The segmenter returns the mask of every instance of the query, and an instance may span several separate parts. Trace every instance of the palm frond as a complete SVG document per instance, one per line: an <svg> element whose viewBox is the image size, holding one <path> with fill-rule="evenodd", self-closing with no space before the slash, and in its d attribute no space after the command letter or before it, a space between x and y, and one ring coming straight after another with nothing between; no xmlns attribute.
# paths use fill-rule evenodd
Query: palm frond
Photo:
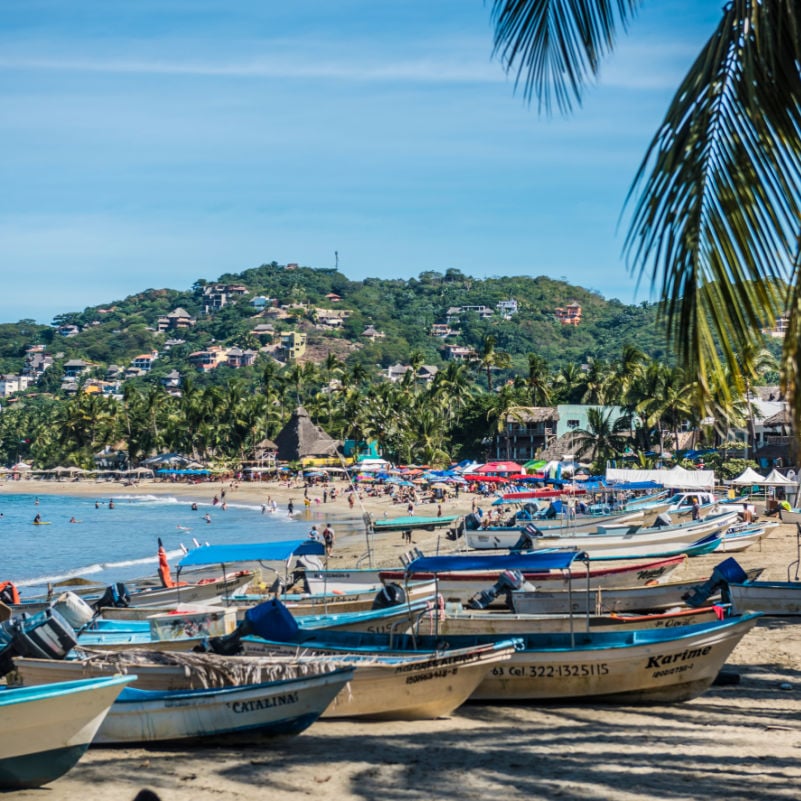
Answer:
<svg viewBox="0 0 801 801"><path fill-rule="evenodd" d="M641 279L650 272L652 286L662 294L668 334L682 363L706 391L725 364L734 375L738 373L738 354L757 345L761 329L780 315L784 301L777 289L789 276L798 237L801 214L801 76L799 72L801 10L795 0L734 0L725 7L722 21L683 80L637 174L626 203L634 209L625 247L631 269Z"/></svg>
<svg viewBox="0 0 801 801"><path fill-rule="evenodd" d="M495 28L494 55L498 55L507 72L516 71L515 87L522 85L525 99L538 98L540 110L550 111L554 102L563 114L571 111L575 103L580 105L583 89L590 79L597 75L602 58L613 49L617 28L625 28L643 0L493 0L492 17Z"/></svg>

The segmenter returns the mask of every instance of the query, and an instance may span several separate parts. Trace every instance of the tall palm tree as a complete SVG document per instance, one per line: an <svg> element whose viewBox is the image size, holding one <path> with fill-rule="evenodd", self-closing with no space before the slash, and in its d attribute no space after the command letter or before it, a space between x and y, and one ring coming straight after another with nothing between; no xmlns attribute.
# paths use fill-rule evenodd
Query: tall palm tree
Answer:
<svg viewBox="0 0 801 801"><path fill-rule="evenodd" d="M699 396L709 396L712 382L720 384L725 364L733 377L741 374L737 353L760 344L761 328L789 309L789 329L784 341L782 377L797 425L801 420L801 227L801 6L796 0L732 0L724 4L720 21L681 83L645 155L626 201L632 213L625 244L632 272L661 291L667 333L687 374L698 377ZM604 57L612 51L618 29L625 29L641 5L641 0L577 0L568 4L549 0L494 0L495 49L508 71L515 72L528 100L537 97L541 108L569 112L581 99L587 84L597 76Z"/></svg>
<svg viewBox="0 0 801 801"><path fill-rule="evenodd" d="M527 357L528 361L528 374L526 380L531 399L531 403L535 406L547 406L551 404L551 377L547 361L540 355L533 353L529 353Z"/></svg>
<svg viewBox="0 0 801 801"><path fill-rule="evenodd" d="M480 349L475 358L478 368L484 371L487 379L488 391L492 392L493 388L492 379L492 371L495 369L504 369L509 367L511 363L511 358L508 353L496 349L496 338L493 334L488 334L483 337Z"/></svg>
<svg viewBox="0 0 801 801"><path fill-rule="evenodd" d="M579 456L590 455L595 465L601 469L605 468L607 462L625 450L630 441L627 435L629 431L629 423L625 417L618 417L613 420L614 409L589 408L587 412L587 428L575 430L574 441L577 446L577 452Z"/></svg>

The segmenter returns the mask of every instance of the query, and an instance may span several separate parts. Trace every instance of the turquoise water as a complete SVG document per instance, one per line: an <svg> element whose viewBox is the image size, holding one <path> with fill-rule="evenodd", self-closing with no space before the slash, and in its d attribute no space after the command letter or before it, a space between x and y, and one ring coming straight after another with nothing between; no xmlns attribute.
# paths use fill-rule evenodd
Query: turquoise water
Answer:
<svg viewBox="0 0 801 801"><path fill-rule="evenodd" d="M81 577L105 584L156 574L158 538L162 539L173 569L186 548L194 548L195 542L216 544L247 543L306 538L311 520L322 521L315 509L306 519L291 519L285 509L263 515L260 505L229 502L225 511L209 502L199 503L196 511L192 510L190 501L167 496L116 497L100 494L95 498L44 495L37 497L28 495L2 494L0 498L0 535L4 545L0 568L0 581L11 580L16 584L23 598L45 591L48 584L74 577ZM48 525L32 525L37 512ZM202 517L208 513L212 523L206 523ZM109 509L109 500L113 497L114 507ZM79 523L69 523L73 516Z"/></svg>

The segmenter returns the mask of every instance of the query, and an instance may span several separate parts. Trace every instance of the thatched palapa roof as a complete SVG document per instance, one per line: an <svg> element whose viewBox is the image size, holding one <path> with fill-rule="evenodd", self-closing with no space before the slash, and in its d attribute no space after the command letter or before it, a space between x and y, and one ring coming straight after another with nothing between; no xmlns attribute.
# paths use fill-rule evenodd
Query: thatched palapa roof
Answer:
<svg viewBox="0 0 801 801"><path fill-rule="evenodd" d="M303 407L299 406L276 438L277 452L278 458L283 461L293 461L308 457L330 456L336 453L339 443L312 422L310 416Z"/></svg>

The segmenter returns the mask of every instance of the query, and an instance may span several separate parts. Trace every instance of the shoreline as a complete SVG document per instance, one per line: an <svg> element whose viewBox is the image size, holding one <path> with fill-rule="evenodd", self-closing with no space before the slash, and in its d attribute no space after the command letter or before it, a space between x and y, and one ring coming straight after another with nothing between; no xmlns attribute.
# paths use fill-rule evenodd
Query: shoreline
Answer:
<svg viewBox="0 0 801 801"><path fill-rule="evenodd" d="M244 503L258 507L273 499L283 513L291 499L294 505L294 519L320 526L330 521L336 535L333 552L329 558L335 565L352 567L356 560L367 558L367 542L363 515L369 513L374 520L406 515L405 503L393 503L389 496L373 497L360 488L359 499L351 510L343 491L350 486L346 481L337 480L328 485L337 488L338 498L323 503L321 485L309 488L310 507L304 508L304 487L275 482L205 482L190 484L149 479L128 486L118 482L71 481L23 479L0 483L0 496L14 494L33 495L58 495L97 499L103 502L150 495L172 497L188 504L194 502L207 506L225 490L225 501L232 505ZM455 550L456 544L445 538L446 528L433 531L415 530L411 544L403 541L399 532L377 532L371 535L369 543L374 566L395 567L400 564L400 556L415 546L428 555ZM441 503L443 515L464 515L470 512L474 497L479 505L488 503L485 497L462 491L458 499L452 495ZM437 507L435 503L417 503L416 510L423 516L436 515Z"/></svg>

